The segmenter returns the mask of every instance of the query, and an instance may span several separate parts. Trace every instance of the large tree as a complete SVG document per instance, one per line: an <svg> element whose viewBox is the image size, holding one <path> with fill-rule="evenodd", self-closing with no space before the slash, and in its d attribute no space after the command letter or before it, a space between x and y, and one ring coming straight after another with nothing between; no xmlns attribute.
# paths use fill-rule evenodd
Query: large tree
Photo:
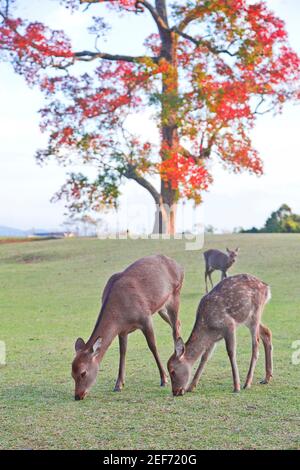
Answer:
<svg viewBox="0 0 300 470"><path fill-rule="evenodd" d="M176 203L181 198L188 198L200 203L202 193L213 179L208 169L208 161L214 156L219 158L226 167L236 172L247 170L255 174L262 174L262 161L251 143L250 134L258 115L271 111L280 112L284 102L298 98L299 58L290 48L283 22L270 11L263 1L251 2L244 0L188 0L182 1L152 0L60 0L67 8L93 11L94 21L90 28L96 39L91 50L73 51L70 41L62 31L53 31L39 22L29 23L26 19L15 17L12 0L0 0L0 57L11 62L17 72L24 75L29 84L37 84L45 92L46 104L41 111L42 129L49 133L48 148L38 151L37 157L41 162L53 157L63 163L83 162L96 167L97 175L93 181L84 174L71 173L68 180L58 193L58 197L65 196L71 212L98 208L103 204L115 203L119 195L121 181L125 178L133 180L149 191L160 210L158 219L159 231L175 232ZM109 27L106 21L106 8L112 9L126 20L126 15L137 14L141 23L148 14L153 20L153 33L145 41L145 54L138 56L111 53L98 48L99 38L105 35ZM128 116L146 108L154 110L153 117L160 132L160 146L128 131ZM79 73L77 64L86 62L86 73ZM156 189L153 178L160 175L160 190ZM172 209L168 213L164 205Z"/></svg>

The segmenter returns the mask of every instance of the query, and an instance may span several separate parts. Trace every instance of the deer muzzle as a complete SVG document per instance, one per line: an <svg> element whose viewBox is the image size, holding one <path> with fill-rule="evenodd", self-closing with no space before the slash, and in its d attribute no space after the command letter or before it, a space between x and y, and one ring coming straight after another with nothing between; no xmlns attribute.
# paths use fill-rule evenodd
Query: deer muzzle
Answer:
<svg viewBox="0 0 300 470"><path fill-rule="evenodd" d="M179 388L181 389L175 390L173 392L173 396L183 396L185 392L184 388Z"/></svg>
<svg viewBox="0 0 300 470"><path fill-rule="evenodd" d="M84 392L81 394L75 394L74 398L75 398L76 401L83 400L85 397L87 393L88 392Z"/></svg>

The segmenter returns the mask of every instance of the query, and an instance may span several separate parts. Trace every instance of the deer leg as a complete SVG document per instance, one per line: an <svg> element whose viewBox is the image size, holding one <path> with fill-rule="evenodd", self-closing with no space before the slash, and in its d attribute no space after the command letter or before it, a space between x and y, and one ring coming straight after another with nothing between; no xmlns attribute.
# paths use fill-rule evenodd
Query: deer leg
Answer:
<svg viewBox="0 0 300 470"><path fill-rule="evenodd" d="M226 271L222 271L221 277L221 281L224 280L227 276L227 275Z"/></svg>
<svg viewBox="0 0 300 470"><path fill-rule="evenodd" d="M178 312L169 308L167 309L169 310L161 310L158 312L162 319L168 323L171 327L173 332L173 338L175 342L180 336L180 321L178 318Z"/></svg>
<svg viewBox="0 0 300 470"><path fill-rule="evenodd" d="M233 380L234 386L234 392L239 392L240 390L240 381L238 368L236 360L236 339L235 330L234 326L230 327L229 327L224 338L225 339L226 349L230 360L232 371Z"/></svg>
<svg viewBox="0 0 300 470"><path fill-rule="evenodd" d="M175 343L180 336L180 331L181 323L178 317L179 306L180 300L180 296L179 292L175 292L170 300L168 301L167 306L167 313L170 320L173 332L173 337Z"/></svg>
<svg viewBox="0 0 300 470"><path fill-rule="evenodd" d="M270 330L265 326L261 324L259 326L259 333L261 338L263 342L265 353L265 364L266 374L265 379L263 379L260 383L262 384L268 384L273 375L273 370L272 349L272 334Z"/></svg>
<svg viewBox="0 0 300 470"><path fill-rule="evenodd" d="M156 344L153 327L152 321L151 317L147 319L147 322L143 328L142 331L147 341L148 346L154 357L159 370L161 381L161 386L165 386L167 383L167 375L161 362L157 349Z"/></svg>
<svg viewBox="0 0 300 470"><path fill-rule="evenodd" d="M249 370L247 376L245 383L243 387L245 389L250 388L253 380L253 376L256 364L258 359L259 353L259 326L255 325L250 329L252 337L252 353Z"/></svg>
<svg viewBox="0 0 300 470"><path fill-rule="evenodd" d="M208 286L207 282L208 272L206 269L205 274L205 281L206 289L206 293L208 293Z"/></svg>
<svg viewBox="0 0 300 470"><path fill-rule="evenodd" d="M170 319L166 308L159 310L158 312L162 319L172 327L172 324Z"/></svg>
<svg viewBox="0 0 300 470"><path fill-rule="evenodd" d="M188 392L192 392L196 387L200 379L204 369L205 365L209 358L214 348L215 344L214 344L210 347L208 347L202 356L200 362L193 379L189 386L187 390Z"/></svg>
<svg viewBox="0 0 300 470"><path fill-rule="evenodd" d="M211 275L213 271L214 270L210 270L208 273L209 278L211 285L212 289L214 286L212 280Z"/></svg>
<svg viewBox="0 0 300 470"><path fill-rule="evenodd" d="M114 391L116 391L120 392L123 387L125 383L125 359L127 347L127 343L128 335L119 335L119 350L120 354L119 367L119 371L117 380L115 386Z"/></svg>
<svg viewBox="0 0 300 470"><path fill-rule="evenodd" d="M168 315L171 323L173 334L174 343L180 336L180 321L178 318L178 312L172 309L168 309Z"/></svg>

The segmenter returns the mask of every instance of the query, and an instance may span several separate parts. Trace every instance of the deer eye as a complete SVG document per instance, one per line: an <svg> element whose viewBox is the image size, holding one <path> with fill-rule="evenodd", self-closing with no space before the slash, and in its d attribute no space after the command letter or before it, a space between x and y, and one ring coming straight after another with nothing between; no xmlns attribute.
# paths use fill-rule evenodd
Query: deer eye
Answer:
<svg viewBox="0 0 300 470"><path fill-rule="evenodd" d="M86 376L86 371L84 371L80 374L82 379L83 378Z"/></svg>

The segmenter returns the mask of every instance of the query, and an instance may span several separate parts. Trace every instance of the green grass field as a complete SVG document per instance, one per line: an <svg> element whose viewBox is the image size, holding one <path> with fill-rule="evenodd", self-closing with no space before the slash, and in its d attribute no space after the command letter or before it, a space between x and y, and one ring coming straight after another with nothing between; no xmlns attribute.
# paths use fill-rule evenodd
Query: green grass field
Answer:
<svg viewBox="0 0 300 470"><path fill-rule="evenodd" d="M109 276L141 256L161 252L174 258L185 267L185 279L181 300L181 316L183 336L186 340L192 328L199 299L204 294L203 257L201 252L184 251L184 241L143 241L85 240L79 239L11 244L1 244L0 249L0 340L5 341L7 350L7 365L0 368L0 448L19 449L233 449L300 449L300 365L292 365L292 342L300 339L300 235L226 235L206 237L205 249L241 246L240 258L230 273L249 272L269 283L272 288L272 300L265 309L264 322L272 329L274 346L274 381L266 387L258 383L264 374L264 356L262 347L252 389L232 394L231 370L223 342L219 344L203 375L196 392L173 399L169 386L160 388L158 370L141 332L136 332L129 336L126 385L122 393L113 393L118 367L118 341L114 342L104 358L96 384L85 401L75 402L73 396L73 382L70 371L75 339L80 336L87 340L97 318L102 290ZM173 344L170 327L155 314L155 331L160 354L165 364L173 351ZM250 336L246 327L238 330L238 358L241 380L245 378L250 359ZM219 279L219 273L214 273L214 280Z"/></svg>

